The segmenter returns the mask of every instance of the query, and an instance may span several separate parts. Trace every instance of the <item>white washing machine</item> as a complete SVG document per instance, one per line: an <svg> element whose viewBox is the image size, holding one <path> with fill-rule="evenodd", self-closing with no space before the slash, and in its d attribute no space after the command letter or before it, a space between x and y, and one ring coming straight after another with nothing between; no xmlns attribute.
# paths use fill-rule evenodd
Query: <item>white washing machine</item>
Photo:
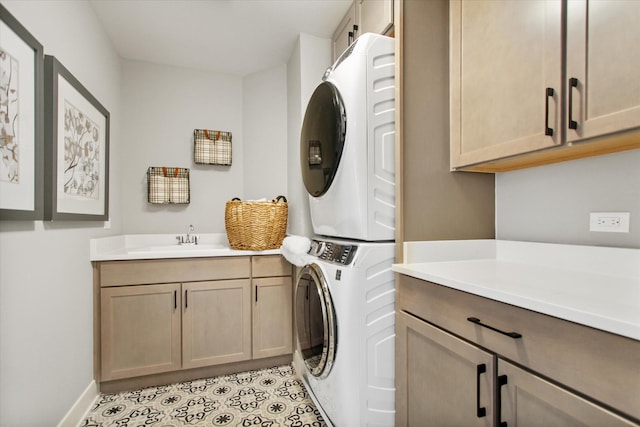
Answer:
<svg viewBox="0 0 640 427"><path fill-rule="evenodd" d="M311 217L314 234L367 241L387 241L395 239L395 52L394 38L373 34L364 34L357 39L326 72L322 83L317 87L309 101L302 126L300 158L303 180L309 196Z"/></svg>
<svg viewBox="0 0 640 427"><path fill-rule="evenodd" d="M395 243L368 243L340 240L323 241L313 240L317 261L304 267L297 278L295 289L295 313L296 347L294 354L294 367L328 424L338 427L367 426L393 426L395 421L394 349L395 331L395 291L394 274L391 269L394 258Z"/></svg>

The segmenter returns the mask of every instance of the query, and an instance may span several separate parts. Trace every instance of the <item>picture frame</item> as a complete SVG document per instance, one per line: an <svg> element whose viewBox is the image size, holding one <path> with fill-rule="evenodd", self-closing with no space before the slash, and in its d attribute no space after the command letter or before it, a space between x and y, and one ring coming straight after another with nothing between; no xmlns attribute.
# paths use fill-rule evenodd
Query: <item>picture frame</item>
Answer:
<svg viewBox="0 0 640 427"><path fill-rule="evenodd" d="M43 88L44 66L44 46L0 3L0 220L39 220L43 218L44 203L43 192L44 140L43 136L44 92Z"/></svg>
<svg viewBox="0 0 640 427"><path fill-rule="evenodd" d="M44 63L45 81L44 87L45 95L45 205L44 219L51 221L61 220L88 221L107 221L109 217L109 138L110 113L54 56L45 55Z"/></svg>

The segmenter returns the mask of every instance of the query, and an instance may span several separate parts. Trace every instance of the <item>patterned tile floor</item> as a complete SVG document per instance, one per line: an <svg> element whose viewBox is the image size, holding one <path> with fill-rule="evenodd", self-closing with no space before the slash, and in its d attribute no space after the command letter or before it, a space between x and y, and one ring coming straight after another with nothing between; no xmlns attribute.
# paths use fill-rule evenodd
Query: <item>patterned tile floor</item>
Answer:
<svg viewBox="0 0 640 427"><path fill-rule="evenodd" d="M80 427L124 427L155 426L159 427L202 426L316 427L321 427L326 425L303 385L295 376L292 365L285 365L276 367L186 382L165 386L153 387L115 394L101 394Z"/></svg>

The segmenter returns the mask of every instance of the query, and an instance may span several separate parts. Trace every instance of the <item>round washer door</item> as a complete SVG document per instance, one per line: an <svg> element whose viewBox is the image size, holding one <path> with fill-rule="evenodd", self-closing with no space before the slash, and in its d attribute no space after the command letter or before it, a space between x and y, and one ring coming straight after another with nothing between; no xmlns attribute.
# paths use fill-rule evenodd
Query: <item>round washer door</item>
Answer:
<svg viewBox="0 0 640 427"><path fill-rule="evenodd" d="M346 134L346 113L343 101L337 88L329 82L323 82L315 90L311 97L306 110L301 132L300 155L302 177L307 191L311 196L318 197L324 194L330 187L335 176L343 150Z"/></svg>
<svg viewBox="0 0 640 427"><path fill-rule="evenodd" d="M296 284L295 297L295 318L297 341L297 347L309 373L314 376L322 378L329 374L334 362L337 348L337 338L335 312L327 284L319 265L312 264L304 267L300 274Z"/></svg>

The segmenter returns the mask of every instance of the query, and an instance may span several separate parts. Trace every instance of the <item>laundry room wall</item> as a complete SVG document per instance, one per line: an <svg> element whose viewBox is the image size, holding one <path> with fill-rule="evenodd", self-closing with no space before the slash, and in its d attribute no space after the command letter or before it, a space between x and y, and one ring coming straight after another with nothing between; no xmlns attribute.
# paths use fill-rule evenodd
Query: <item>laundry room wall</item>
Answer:
<svg viewBox="0 0 640 427"><path fill-rule="evenodd" d="M287 196L287 168L285 167L287 159L287 67L284 63L275 67L248 75L243 78L243 140L244 183L243 194L246 199L259 199L263 198L272 199L279 195Z"/></svg>
<svg viewBox="0 0 640 427"><path fill-rule="evenodd" d="M331 61L331 40L301 33L287 65L283 64L242 77L128 60L123 61L124 144L128 151L123 156L122 194L123 218L123 233L184 233L188 224L193 224L197 232L224 233L224 203L234 197L245 199L270 198L283 194L289 201L289 233L312 236L306 191L303 187L299 165L299 138L302 120L308 100ZM166 166L187 167L191 168L191 203L187 205L150 205L146 198L146 171L149 166ZM233 163L231 167L198 165L193 162L193 128L205 128L233 131Z"/></svg>
<svg viewBox="0 0 640 427"><path fill-rule="evenodd" d="M119 233L121 221L119 196L122 117L120 93L121 75L120 62L88 1L5 1L1 3L44 47L45 54L54 55L110 113L110 222L82 221L0 221L0 426L56 426L80 396L95 387L93 383L93 275L89 255L89 240Z"/></svg>
<svg viewBox="0 0 640 427"><path fill-rule="evenodd" d="M190 224L194 225L196 232L205 233L224 232L224 210L226 201L234 197L244 197L243 120L243 77L128 60L123 62L122 98L123 102L123 142L121 195L124 233L185 233ZM147 203L147 185L146 170L150 166L184 167L190 169L191 192L189 205L160 205ZM195 128L228 131L233 135L232 145L233 157L231 166L197 165L193 159L193 132Z"/></svg>
<svg viewBox="0 0 640 427"><path fill-rule="evenodd" d="M308 202L308 194L303 184L300 166L300 133L307 104L314 90L321 81L323 74L331 64L332 53L330 40L301 33L287 65L287 98L288 124L287 137L288 143L287 176L289 200L289 233L311 237L313 233Z"/></svg>
<svg viewBox="0 0 640 427"><path fill-rule="evenodd" d="M499 239L617 247L640 248L640 149L618 153L504 173L496 174L496 215L497 235ZM590 212L630 212L630 233L589 232L589 216Z"/></svg>
<svg viewBox="0 0 640 427"><path fill-rule="evenodd" d="M184 233L191 223L199 233L225 233L224 212L226 201L236 197L243 199L273 198L281 194L287 196L287 71L285 63L244 77L129 60L124 60L123 67L124 138L127 149L123 157L122 189L124 233ZM149 166L185 167L190 169L191 196L189 205L156 205L147 203L147 184L146 171ZM233 133L232 146L232 166L199 165L193 161L193 132L195 128L228 131Z"/></svg>

